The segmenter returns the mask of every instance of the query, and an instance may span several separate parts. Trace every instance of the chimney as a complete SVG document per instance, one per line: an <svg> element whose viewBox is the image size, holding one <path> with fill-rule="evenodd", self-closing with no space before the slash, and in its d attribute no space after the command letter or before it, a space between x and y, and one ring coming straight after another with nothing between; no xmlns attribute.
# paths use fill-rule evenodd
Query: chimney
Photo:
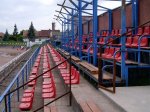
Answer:
<svg viewBox="0 0 150 112"><path fill-rule="evenodd" d="M55 29L55 22L53 22L52 25L52 31L56 30Z"/></svg>

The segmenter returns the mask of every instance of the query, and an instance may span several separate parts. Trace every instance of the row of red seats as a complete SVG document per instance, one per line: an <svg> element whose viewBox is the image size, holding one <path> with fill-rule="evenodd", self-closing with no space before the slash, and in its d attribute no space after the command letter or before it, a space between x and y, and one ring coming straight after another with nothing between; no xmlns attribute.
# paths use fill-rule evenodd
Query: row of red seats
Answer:
<svg viewBox="0 0 150 112"><path fill-rule="evenodd" d="M134 48L141 47L145 48L143 47L148 47L148 37L150 34L150 27L148 26L146 26L142 28L138 28L137 33L138 34L133 35L131 29L126 30L130 33L127 33L126 44L125 43L126 47ZM114 41L113 40L114 38L113 37L122 35L121 34L121 28L120 30L116 29L113 29L111 33L109 35L109 31L103 31L101 35L98 33L97 35L100 37L97 42L98 44L102 45L106 43L110 42L109 45L114 46L120 46L122 45L118 43L118 44ZM83 44L82 50L83 49L85 50L89 48L89 47L93 41L93 34L92 33L88 35L90 36L85 35L87 36L83 36L82 42ZM78 50L79 50L78 42L79 44L78 37L75 41L75 45L74 48ZM84 48L85 45L87 45L87 46L86 49L85 49ZM67 45L67 47L71 47L71 45ZM140 38L142 36L144 37L142 37L140 41ZM86 38L91 37L88 39ZM87 42L89 44L86 44Z"/></svg>
<svg viewBox="0 0 150 112"><path fill-rule="evenodd" d="M44 99L55 98L56 96L56 90L55 83L53 75L51 71L48 72L43 75L44 82L43 80L42 95L42 96ZM43 73L50 69L51 68L50 65L48 52L46 47L45 45L44 50L43 65Z"/></svg>
<svg viewBox="0 0 150 112"><path fill-rule="evenodd" d="M118 61L121 61L121 55L120 48L117 48L107 47L104 49L104 53L102 54L102 58L107 59L114 59ZM125 58L126 60L128 55L126 51L126 53ZM116 51L116 55L115 53ZM115 55L115 56L114 57L114 55Z"/></svg>
<svg viewBox="0 0 150 112"><path fill-rule="evenodd" d="M69 69L68 65L70 65L66 62L65 62L59 66L58 67L58 68L60 71L62 77L63 77L65 84L70 84L70 73L68 67ZM49 45L48 44L48 48L50 49L51 54L53 57L54 61L56 64L57 65L66 60L53 48ZM79 70L78 72L72 65L71 72L71 84L79 84L80 78Z"/></svg>
<svg viewBox="0 0 150 112"><path fill-rule="evenodd" d="M40 63L42 51L43 51L43 48L41 48L39 52L38 57L37 57L33 66L29 77L29 81L32 80L33 80L32 82L28 83L28 88L24 91L23 96L21 100L21 102L19 106L19 109L23 111L27 111L31 110L33 102L35 87L36 83L36 79L35 80L32 79L36 78L37 74L38 76L38 71Z"/></svg>

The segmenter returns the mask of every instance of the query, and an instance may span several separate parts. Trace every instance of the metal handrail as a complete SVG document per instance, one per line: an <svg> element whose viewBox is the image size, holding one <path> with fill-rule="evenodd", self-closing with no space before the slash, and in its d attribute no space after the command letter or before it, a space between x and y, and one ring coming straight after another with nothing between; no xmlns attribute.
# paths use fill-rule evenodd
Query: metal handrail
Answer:
<svg viewBox="0 0 150 112"><path fill-rule="evenodd" d="M22 71L25 67L29 61L34 55L37 51L38 49L38 47L29 59L21 69L16 76L12 81L5 91L3 93L0 98L0 104L4 98L4 97L9 91L17 79L21 73Z"/></svg>
<svg viewBox="0 0 150 112"><path fill-rule="evenodd" d="M5 101L5 112L7 112L7 96L9 96L13 93L21 88L22 88L28 84L28 83L32 82L32 81L37 79L42 76L48 72L49 72L56 68L57 67L70 59L70 80L69 78L70 82L70 90L69 88L70 92L69 90L70 96L70 106L71 104L71 54L70 57L66 59L57 65L46 71L39 75L33 79L27 82L22 85L11 91L9 91L4 95ZM41 109L45 107L43 106L41 107L40 108L40 109L37 109L37 111ZM64 96L63 94L62 96ZM54 100L56 100L55 98ZM52 100L51 102L53 102ZM65 94L66 94L66 93L65 92ZM57 99L58 99L58 98L57 97ZM48 102L48 104L49 104L49 103ZM35 110L35 112L36 112L36 111Z"/></svg>

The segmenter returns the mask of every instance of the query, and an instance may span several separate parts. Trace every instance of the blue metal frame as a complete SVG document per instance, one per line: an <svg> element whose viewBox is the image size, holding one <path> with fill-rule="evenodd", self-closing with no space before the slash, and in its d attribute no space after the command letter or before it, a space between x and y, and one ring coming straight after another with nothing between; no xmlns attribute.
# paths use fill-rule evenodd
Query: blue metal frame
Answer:
<svg viewBox="0 0 150 112"><path fill-rule="evenodd" d="M138 5L138 0L132 0L132 27L137 28L138 26L138 7L139 3ZM136 31L132 32L134 33L138 32Z"/></svg>
<svg viewBox="0 0 150 112"><path fill-rule="evenodd" d="M97 30L98 32L97 25L98 27L97 22L98 24L97 20L98 22L97 17L97 12L98 0L93 0L93 48L94 48L93 52L94 50L93 55L93 63L96 67L97 63Z"/></svg>
<svg viewBox="0 0 150 112"><path fill-rule="evenodd" d="M126 42L126 36L123 36L121 39L121 45L122 43L121 50L122 50L121 55L121 76L123 80L125 80L125 76L126 72L124 68L126 67L125 62L125 52L124 52L126 48L125 44ZM122 4L121 15L121 25L122 33L123 35L126 31L126 15L125 6L126 8L125 4L125 0L122 0Z"/></svg>
<svg viewBox="0 0 150 112"><path fill-rule="evenodd" d="M78 33L79 39L79 56L81 59L82 55L82 0L79 0L78 4L78 8L79 16L78 14L79 21L79 25L77 26L79 26L78 30L79 34Z"/></svg>
<svg viewBox="0 0 150 112"><path fill-rule="evenodd" d="M92 47L94 48L93 57L93 64L96 65L97 65L97 36L98 26L97 15L98 7L100 7L107 11L107 12L109 16L109 31L112 31L112 22L113 24L112 17L112 10L111 10L108 8L98 5L98 0L92 0L91 2L83 0L78 0L78 5L77 5L71 0L70 0L72 4L73 4L75 8L73 8L65 6L64 7L71 9L72 9L72 13L73 11L75 12L70 15L71 16L71 20L66 23L67 25L70 21L71 22L72 28L71 27L72 33L72 47L74 47L74 38L75 40L74 33L74 27L72 26L75 26L73 18L76 17L80 20L78 20L78 27L79 45L79 57L82 61L83 58L88 60L88 62L92 61L90 59L91 55L90 52L90 48ZM83 35L82 28L82 21L83 23L82 13L85 13L91 15L91 13L85 12L87 10L92 10L90 9L86 9L88 5L92 5L93 7L93 42L91 46L89 47L88 51L87 56L83 56L82 49L83 44L82 41L82 33ZM128 85L128 71L129 65L128 67L125 63L125 58L126 52L125 54L126 48L125 44L126 42L126 36L122 36L124 37L121 37L121 45L122 43L121 50L121 59L122 59L121 63L117 63L120 67L121 65L121 78L124 80L126 80L126 84ZM132 5L132 27L136 28L138 25L138 5L139 0L133 0L131 1ZM125 11L126 3L125 5L126 0L119 0L122 1L121 18L121 24L122 34L126 33L126 9ZM138 63L140 63L140 52L142 51L139 46L138 49ZM106 37L105 41L109 38L109 37L110 36ZM82 6L82 2L86 4ZM89 22L88 24L88 32L89 30ZM65 39L68 36L64 36ZM70 18L66 19L69 20L69 19ZM142 38L141 36L140 40ZM83 11L84 9L85 11ZM65 29L64 31L66 31ZM68 35L69 37L69 34Z"/></svg>

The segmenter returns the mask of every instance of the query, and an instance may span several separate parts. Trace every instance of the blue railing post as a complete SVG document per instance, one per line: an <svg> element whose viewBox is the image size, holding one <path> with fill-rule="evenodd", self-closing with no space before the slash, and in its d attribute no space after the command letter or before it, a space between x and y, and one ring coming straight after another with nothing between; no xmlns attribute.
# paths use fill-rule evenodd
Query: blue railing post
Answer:
<svg viewBox="0 0 150 112"><path fill-rule="evenodd" d="M18 88L17 93L17 97L19 103L19 101L20 91L19 93L20 88L19 90ZM20 87L19 86L19 78L17 78L17 87L16 88Z"/></svg>
<svg viewBox="0 0 150 112"><path fill-rule="evenodd" d="M8 112L11 112L11 94L9 94L8 97ZM10 93L10 90L9 91Z"/></svg>
<svg viewBox="0 0 150 112"><path fill-rule="evenodd" d="M26 66L26 82L28 78L28 63Z"/></svg>
<svg viewBox="0 0 150 112"><path fill-rule="evenodd" d="M21 75L22 73L22 82L24 85L24 70L23 68ZM24 90L24 87L23 88Z"/></svg>

